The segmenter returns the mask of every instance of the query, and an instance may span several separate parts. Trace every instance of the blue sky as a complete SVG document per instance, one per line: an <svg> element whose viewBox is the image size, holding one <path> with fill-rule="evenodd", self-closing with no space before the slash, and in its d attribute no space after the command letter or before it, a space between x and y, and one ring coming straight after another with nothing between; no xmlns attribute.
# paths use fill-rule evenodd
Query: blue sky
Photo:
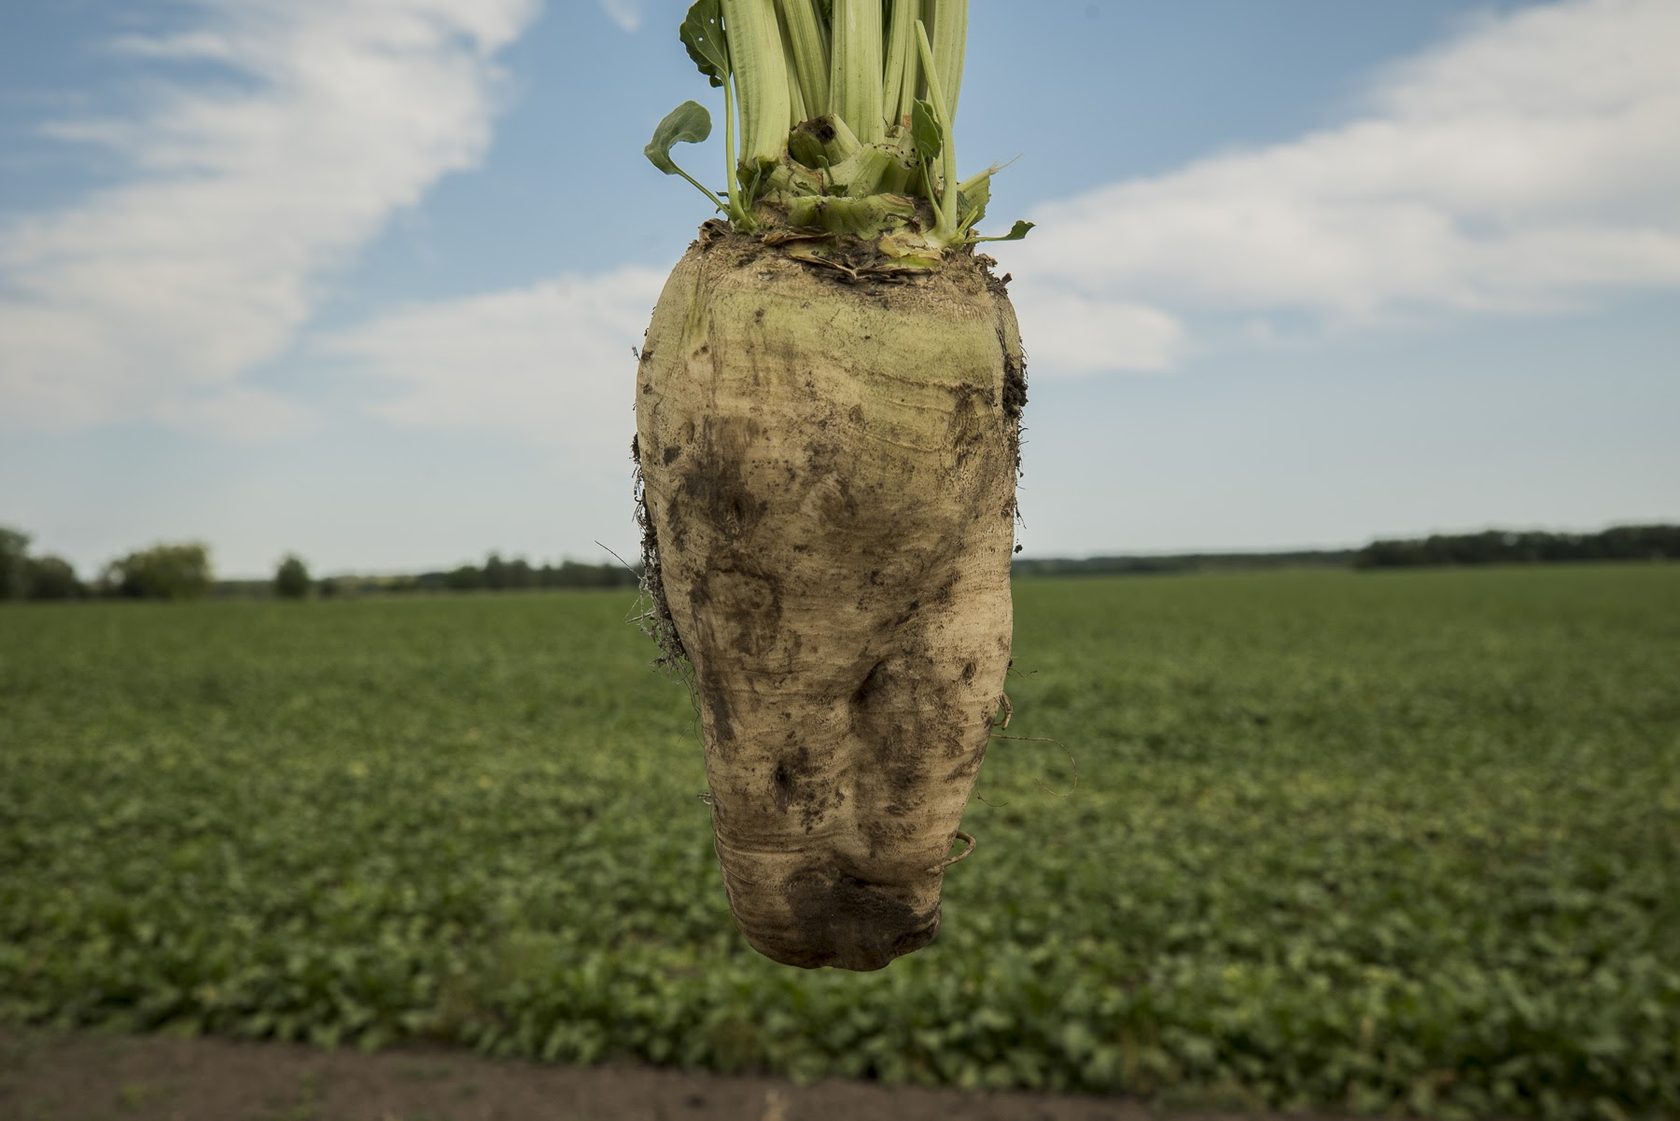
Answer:
<svg viewBox="0 0 1680 1121"><path fill-rule="evenodd" d="M110 557L159 539L204 539L223 574L264 574L290 549L322 571L410 571L503 553L596 560L635 546L629 506L632 354L662 280L706 214L691 188L649 167L640 150L657 119L685 97L719 105L676 41L679 0L17 0L0 32L0 517L91 574ZM993 225L1028 216L1040 228L996 253L1014 280L1031 374L1021 539L1027 556L1357 544L1373 536L1500 525L1586 528L1626 520L1680 520L1680 6L1669 0L1352 4L1339 0L1177 0L1171 3L974 0L957 144L965 168L1016 158L994 185ZM688 169L721 180L716 143L683 154Z"/></svg>

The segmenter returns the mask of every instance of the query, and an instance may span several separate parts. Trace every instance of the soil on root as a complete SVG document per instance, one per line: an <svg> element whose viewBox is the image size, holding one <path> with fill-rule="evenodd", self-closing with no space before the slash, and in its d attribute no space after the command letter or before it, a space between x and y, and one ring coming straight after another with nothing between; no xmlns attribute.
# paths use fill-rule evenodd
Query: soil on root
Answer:
<svg viewBox="0 0 1680 1121"><path fill-rule="evenodd" d="M643 478L644 456L670 467L686 450L677 446L641 449L638 438L633 438L631 448L635 518L640 531L641 588L648 602L640 623L660 649L659 665L682 670L688 666L687 651L672 616L664 585L660 541L647 505ZM1000 322L997 336L1005 367L1001 403L1005 417L1015 426L1012 442L1015 476L1021 476L1019 424L1027 399L1026 359L1021 347ZM735 234L725 224L715 219L703 223L694 245L731 254L741 263L779 252L786 239ZM875 274L867 268L835 270L790 253L812 273L840 286L872 293L885 300L885 291L927 280L926 274ZM996 260L984 254L965 252L952 254L945 267L971 273L1008 309L1007 286L1012 277L995 273ZM689 488L700 497L721 498L729 463L696 464L687 473ZM645 344L636 351L639 384L655 349ZM1017 498L1011 493L1007 515L1019 520ZM862 243L854 247L859 254L878 255L877 249ZM680 531L672 547L682 548ZM813 450L812 468L819 467Z"/></svg>
<svg viewBox="0 0 1680 1121"><path fill-rule="evenodd" d="M658 540L646 503L638 437L632 436L631 448L635 518L640 531L640 588L649 605L639 618L643 631L653 639L661 651L659 664L671 668L679 668L686 663L686 653L672 617L664 589ZM641 352L641 360L645 362L648 351Z"/></svg>
<svg viewBox="0 0 1680 1121"><path fill-rule="evenodd" d="M539 1118L549 1121L876 1121L1149 1121L1152 1111L1134 1101L1033 1094L980 1094L833 1081L803 1087L765 1077L731 1077L622 1065L582 1068L492 1060L455 1051L407 1049L370 1054L348 1051L325 1052L294 1045L83 1033L61 1034L0 1028L0 1116L15 1121L520 1121ZM1234 1121L1234 1115L1173 1114L1182 1121Z"/></svg>

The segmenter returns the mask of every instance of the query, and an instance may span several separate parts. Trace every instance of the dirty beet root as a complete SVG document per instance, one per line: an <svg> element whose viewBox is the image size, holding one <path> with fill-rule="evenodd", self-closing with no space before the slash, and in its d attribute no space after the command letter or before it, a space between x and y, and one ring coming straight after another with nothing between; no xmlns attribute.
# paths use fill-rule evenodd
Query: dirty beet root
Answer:
<svg viewBox="0 0 1680 1121"><path fill-rule="evenodd" d="M666 283L637 370L637 450L647 572L657 615L668 619L665 650L691 663L705 743L715 844L733 914L750 944L779 963L873 970L935 939L943 879L1002 694L1012 635L1009 583L1023 365L1013 312L982 258L952 253L939 271L900 285L840 284L743 236L713 230L691 249Z"/></svg>

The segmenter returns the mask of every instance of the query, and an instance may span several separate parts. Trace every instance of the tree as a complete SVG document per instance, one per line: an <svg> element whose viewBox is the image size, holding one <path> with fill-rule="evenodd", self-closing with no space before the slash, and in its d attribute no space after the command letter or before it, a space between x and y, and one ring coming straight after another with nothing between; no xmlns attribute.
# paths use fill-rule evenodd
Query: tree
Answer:
<svg viewBox="0 0 1680 1121"><path fill-rule="evenodd" d="M277 569L274 581L275 594L281 598L294 599L307 598L312 588L313 582L305 562L294 554L288 554L280 563Z"/></svg>
<svg viewBox="0 0 1680 1121"><path fill-rule="evenodd" d="M128 597L173 600L200 598L210 590L212 579L208 548L203 543L189 542L159 545L132 553L111 563L106 570L103 581L115 594Z"/></svg>
<svg viewBox="0 0 1680 1121"><path fill-rule="evenodd" d="M23 598L26 592L26 561L30 539L28 535L0 525L0 600Z"/></svg>
<svg viewBox="0 0 1680 1121"><path fill-rule="evenodd" d="M504 565L503 588L522 589L537 587L537 572L525 558L516 558Z"/></svg>
<svg viewBox="0 0 1680 1121"><path fill-rule="evenodd" d="M1353 563L1359 568L1447 565L1538 563L1606 560L1656 560L1680 558L1680 525L1622 525L1593 534L1490 530L1472 534L1432 535L1423 539L1375 540L1357 554Z"/></svg>
<svg viewBox="0 0 1680 1121"><path fill-rule="evenodd" d="M49 555L28 558L25 565L25 583L27 597L33 600L63 600L79 598L85 593L84 587L78 578L72 565L61 557Z"/></svg>
<svg viewBox="0 0 1680 1121"><path fill-rule="evenodd" d="M474 590L484 586L483 574L477 566L466 564L451 570L446 577L446 586L451 590Z"/></svg>

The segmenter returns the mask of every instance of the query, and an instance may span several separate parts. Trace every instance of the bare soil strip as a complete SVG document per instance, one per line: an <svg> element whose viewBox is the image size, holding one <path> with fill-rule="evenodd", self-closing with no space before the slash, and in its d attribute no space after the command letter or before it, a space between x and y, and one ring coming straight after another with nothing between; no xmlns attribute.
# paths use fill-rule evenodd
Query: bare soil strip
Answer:
<svg viewBox="0 0 1680 1121"><path fill-rule="evenodd" d="M979 1094L832 1081L802 1087L766 1077L732 1077L620 1065L584 1068L498 1061L450 1050L398 1050L371 1055L276 1044L80 1033L62 1034L0 1028L0 1117L15 1121L579 1121L957 1121L1148 1121L1150 1110L1127 1100L1020 1094ZM1174 1114L1177 1121L1216 1121L1215 1115Z"/></svg>

